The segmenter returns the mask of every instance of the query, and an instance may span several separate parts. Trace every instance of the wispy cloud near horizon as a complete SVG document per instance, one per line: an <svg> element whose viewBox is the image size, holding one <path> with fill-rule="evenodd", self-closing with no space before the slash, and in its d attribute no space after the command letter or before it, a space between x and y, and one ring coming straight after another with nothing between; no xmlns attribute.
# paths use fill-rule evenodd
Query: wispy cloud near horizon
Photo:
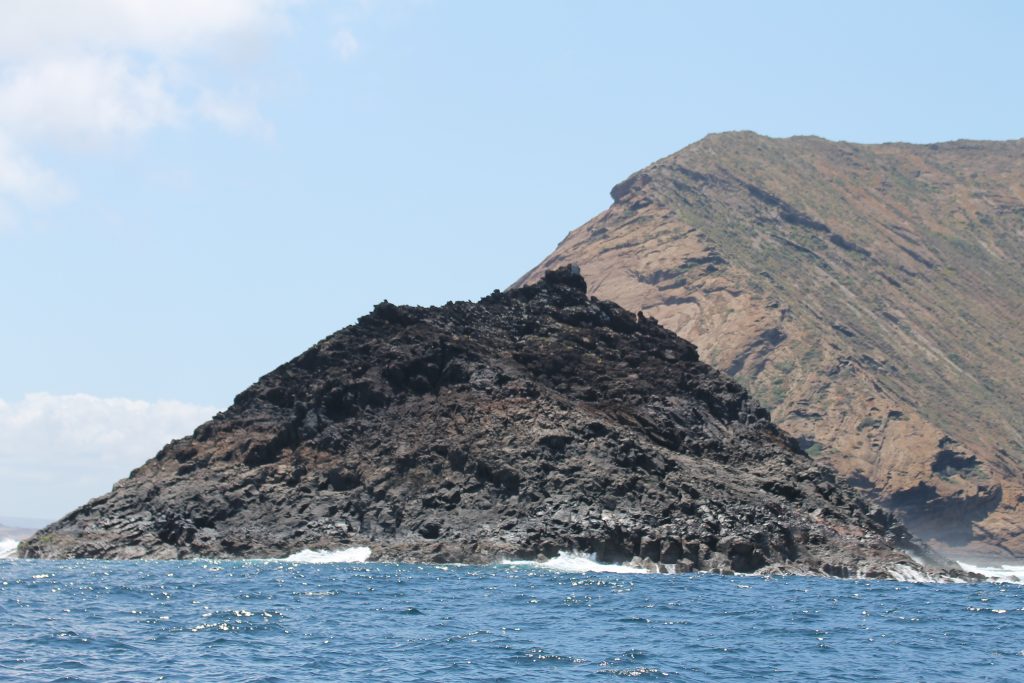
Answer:
<svg viewBox="0 0 1024 683"><path fill-rule="evenodd" d="M170 440L187 435L216 412L215 408L171 400L153 402L123 398L107 398L84 394L31 393L13 402L0 402L0 514L24 517L57 518L90 499L109 490L112 485L151 457Z"/></svg>

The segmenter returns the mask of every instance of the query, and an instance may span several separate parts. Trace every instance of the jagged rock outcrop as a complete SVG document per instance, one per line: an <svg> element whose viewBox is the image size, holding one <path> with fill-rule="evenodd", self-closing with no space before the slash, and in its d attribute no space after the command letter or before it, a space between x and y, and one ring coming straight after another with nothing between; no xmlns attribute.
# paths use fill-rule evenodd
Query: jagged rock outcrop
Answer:
<svg viewBox="0 0 1024 683"><path fill-rule="evenodd" d="M569 235L522 283L537 280L547 268L578 262L596 295L657 317L665 326L695 343L706 361L736 377L808 451L902 518L916 535L942 542L954 553L1024 556L1024 324L1024 141L862 145L812 138L769 139L747 132L711 136L630 176L612 190L613 206Z"/></svg>
<svg viewBox="0 0 1024 683"><path fill-rule="evenodd" d="M588 296L579 272L567 267L547 274L538 284L434 309L380 304L356 324L330 336L241 393L230 408L162 451L110 491L33 536L19 548L24 557L176 558L191 557L282 557L301 549L370 546L376 559L475 562L550 555L562 550L593 552L603 561L645 561L675 568L884 576L914 564L903 551L918 547L890 514L869 505L829 470L813 462L734 381L698 360L694 346L652 320Z"/></svg>

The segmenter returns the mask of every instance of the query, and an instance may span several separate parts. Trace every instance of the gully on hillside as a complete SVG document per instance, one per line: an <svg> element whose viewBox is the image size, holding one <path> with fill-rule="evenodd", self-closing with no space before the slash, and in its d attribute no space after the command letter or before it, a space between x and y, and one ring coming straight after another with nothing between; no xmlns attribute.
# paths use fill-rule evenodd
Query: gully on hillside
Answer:
<svg viewBox="0 0 1024 683"><path fill-rule="evenodd" d="M577 262L596 295L650 315L697 346L704 360L736 377L811 454L834 466L842 477L902 516L914 534L942 542L955 554L1024 555L1024 336L1024 141L862 145L811 138L769 139L748 132L713 135L636 173L612 190L613 206L570 234L522 283L535 281L550 267Z"/></svg>

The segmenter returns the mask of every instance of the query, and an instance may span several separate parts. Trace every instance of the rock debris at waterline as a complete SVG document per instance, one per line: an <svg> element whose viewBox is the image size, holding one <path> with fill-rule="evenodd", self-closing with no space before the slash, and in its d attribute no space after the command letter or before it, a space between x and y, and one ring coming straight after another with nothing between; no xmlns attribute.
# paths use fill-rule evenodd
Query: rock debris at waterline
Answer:
<svg viewBox="0 0 1024 683"><path fill-rule="evenodd" d="M374 560L486 563L502 558L555 557L560 551L590 553L601 563L646 562L679 571L792 572L877 577L920 566L905 551L931 558L890 514L871 506L807 456L733 380L698 360L695 347L650 319L587 296L585 281L573 267L548 272L538 284L431 309L381 303L355 324L333 334L244 390L227 410L167 447L107 493L44 529L18 548L22 557L175 558L202 557L286 557L305 548L372 547Z"/></svg>

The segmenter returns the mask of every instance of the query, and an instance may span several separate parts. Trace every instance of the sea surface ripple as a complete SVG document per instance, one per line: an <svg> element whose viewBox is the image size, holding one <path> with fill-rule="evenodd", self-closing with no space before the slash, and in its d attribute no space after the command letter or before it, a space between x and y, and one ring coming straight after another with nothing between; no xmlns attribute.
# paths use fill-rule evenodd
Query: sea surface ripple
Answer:
<svg viewBox="0 0 1024 683"><path fill-rule="evenodd" d="M272 561L163 561L143 562L0 560L0 680L27 681L197 680L210 681L575 681L620 677L672 681L1021 681L1024 677L1024 585L927 585L896 582L702 575L650 575L564 572L528 565L499 565L483 567Z"/></svg>

